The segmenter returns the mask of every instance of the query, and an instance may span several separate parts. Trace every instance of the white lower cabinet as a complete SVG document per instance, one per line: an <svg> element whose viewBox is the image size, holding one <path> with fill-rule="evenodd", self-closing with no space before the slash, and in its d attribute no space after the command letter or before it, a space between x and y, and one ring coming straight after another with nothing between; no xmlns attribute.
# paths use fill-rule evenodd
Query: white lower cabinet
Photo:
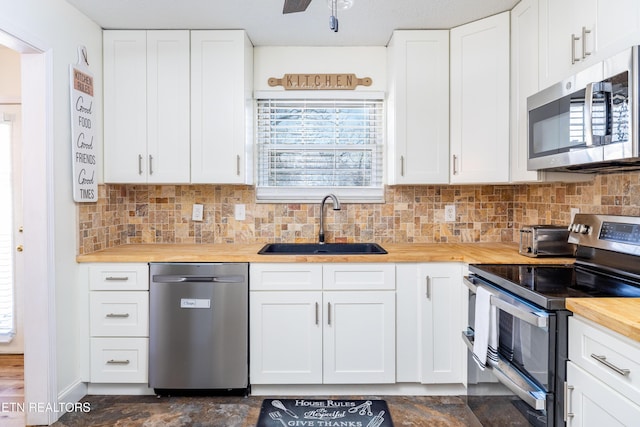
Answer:
<svg viewBox="0 0 640 427"><path fill-rule="evenodd" d="M397 296L399 309L397 318L398 344L397 350L398 365L397 382L419 382L425 384L458 384L464 382L465 349L461 339L461 332L466 328L466 295L462 281L463 269L460 263L409 263L396 265Z"/></svg>
<svg viewBox="0 0 640 427"><path fill-rule="evenodd" d="M568 427L597 426L637 426L640 419L640 381L636 375L640 370L640 344L614 332L581 318L574 316L569 319L569 361L567 365L567 372L565 412Z"/></svg>
<svg viewBox="0 0 640 427"><path fill-rule="evenodd" d="M146 383L148 379L148 338L102 338L92 337L90 354L91 358L91 383Z"/></svg>
<svg viewBox="0 0 640 427"><path fill-rule="evenodd" d="M252 384L378 384L395 382L395 264L250 264L250 378Z"/></svg>
<svg viewBox="0 0 640 427"><path fill-rule="evenodd" d="M322 329L320 304L322 300L322 292L296 291L252 291L250 295L250 375L252 384L318 384L322 382Z"/></svg>
<svg viewBox="0 0 640 427"><path fill-rule="evenodd" d="M148 292L148 264L93 264L88 266L89 296L89 334L90 340L89 361L89 382L94 383L146 383L148 378L149 301Z"/></svg>

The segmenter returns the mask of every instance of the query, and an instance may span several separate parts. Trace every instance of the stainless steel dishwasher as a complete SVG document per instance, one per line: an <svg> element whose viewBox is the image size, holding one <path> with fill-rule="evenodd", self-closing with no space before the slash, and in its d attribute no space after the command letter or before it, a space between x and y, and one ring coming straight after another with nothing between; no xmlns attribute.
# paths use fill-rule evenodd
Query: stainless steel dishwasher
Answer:
<svg viewBox="0 0 640 427"><path fill-rule="evenodd" d="M196 393L218 390L244 389L245 394L249 392L248 374L248 263L150 263L150 325L149 356L149 385L157 394Z"/></svg>

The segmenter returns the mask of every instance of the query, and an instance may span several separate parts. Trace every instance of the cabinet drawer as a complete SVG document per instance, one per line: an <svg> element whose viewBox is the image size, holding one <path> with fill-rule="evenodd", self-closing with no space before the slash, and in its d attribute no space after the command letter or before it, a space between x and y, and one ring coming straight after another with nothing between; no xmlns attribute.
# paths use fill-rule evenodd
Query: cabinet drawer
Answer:
<svg viewBox="0 0 640 427"><path fill-rule="evenodd" d="M90 290L148 290L149 284L149 270L147 264L135 264L124 263L122 264L103 264L91 265L89 268L89 276Z"/></svg>
<svg viewBox="0 0 640 427"><path fill-rule="evenodd" d="M379 264L366 263L358 264L348 263L350 264L325 264L323 271L323 289L338 290L395 290L395 264L391 263Z"/></svg>
<svg viewBox="0 0 640 427"><path fill-rule="evenodd" d="M640 343L634 341L589 321L574 316L569 319L569 357L571 361L636 403L640 401Z"/></svg>
<svg viewBox="0 0 640 427"><path fill-rule="evenodd" d="M91 338L91 383L146 383L148 379L148 338Z"/></svg>
<svg viewBox="0 0 640 427"><path fill-rule="evenodd" d="M135 336L144 337L148 336L149 308L148 291L121 292L96 291L90 293L90 336Z"/></svg>
<svg viewBox="0 0 640 427"><path fill-rule="evenodd" d="M322 289L322 264L288 263L281 264L250 264L250 290L254 291L259 290L318 290Z"/></svg>

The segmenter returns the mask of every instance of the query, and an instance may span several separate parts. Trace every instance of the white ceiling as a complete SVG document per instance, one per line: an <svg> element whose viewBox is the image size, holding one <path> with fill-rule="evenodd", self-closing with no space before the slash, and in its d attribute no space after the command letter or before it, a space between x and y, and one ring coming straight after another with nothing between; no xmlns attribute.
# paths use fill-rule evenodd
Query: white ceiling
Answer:
<svg viewBox="0 0 640 427"><path fill-rule="evenodd" d="M103 28L108 29L245 29L255 46L287 45L294 46L386 46L393 29L447 29L510 9L520 0L355 0L352 9L338 12L339 32L335 33L329 29L330 10L327 6L327 0L314 0L305 12L282 15L283 0L66 0Z"/></svg>

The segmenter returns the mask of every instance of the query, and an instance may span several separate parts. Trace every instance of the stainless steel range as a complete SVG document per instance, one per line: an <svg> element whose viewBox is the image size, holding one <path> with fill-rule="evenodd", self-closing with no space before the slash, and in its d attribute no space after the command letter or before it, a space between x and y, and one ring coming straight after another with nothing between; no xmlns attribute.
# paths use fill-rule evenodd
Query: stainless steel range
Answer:
<svg viewBox="0 0 640 427"><path fill-rule="evenodd" d="M575 264L559 265L501 264L470 265L470 276L464 279L469 290L469 325L462 337L469 347L468 368L468 404L484 426L565 426L563 387L566 377L568 318L571 314L565 307L565 298L614 297L640 297L640 218L636 217L587 214L578 214L570 226L569 242L577 245ZM487 334L493 335L495 346L493 357L488 357L484 371L474 359L474 340L480 336L484 340ZM485 305L489 305L493 324L477 320L484 313ZM485 295L485 299L477 298L479 293Z"/></svg>

